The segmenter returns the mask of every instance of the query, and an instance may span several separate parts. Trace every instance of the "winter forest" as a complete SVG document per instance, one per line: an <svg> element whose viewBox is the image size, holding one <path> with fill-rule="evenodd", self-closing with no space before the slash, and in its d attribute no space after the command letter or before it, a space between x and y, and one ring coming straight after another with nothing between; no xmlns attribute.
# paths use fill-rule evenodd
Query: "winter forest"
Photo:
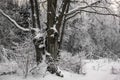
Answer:
<svg viewBox="0 0 120 80"><path fill-rule="evenodd" d="M120 80L120 0L0 0L0 80Z"/></svg>

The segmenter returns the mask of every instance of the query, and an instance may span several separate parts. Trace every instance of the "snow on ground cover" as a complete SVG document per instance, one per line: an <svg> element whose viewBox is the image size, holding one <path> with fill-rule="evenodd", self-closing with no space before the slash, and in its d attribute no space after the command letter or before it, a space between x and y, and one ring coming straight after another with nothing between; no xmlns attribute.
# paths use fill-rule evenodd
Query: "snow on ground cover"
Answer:
<svg viewBox="0 0 120 80"><path fill-rule="evenodd" d="M7 72L16 71L18 67L16 62L14 61L11 62L1 63L0 64L0 74L4 72Z"/></svg>
<svg viewBox="0 0 120 80"><path fill-rule="evenodd" d="M118 61L110 61L107 59L100 59L98 60L83 60L88 63L84 66L83 70L84 69L86 71L86 75L82 75L69 72L62 70L62 72L64 75L64 77L62 78L57 76L53 74L47 73L45 77L41 76L37 75L39 76L28 76L26 79L21 76L19 76L16 74L17 75L12 75L0 76L0 80L120 80L120 72L117 73L119 74L112 74L111 71L112 67L117 70L120 71L120 62Z"/></svg>
<svg viewBox="0 0 120 80"><path fill-rule="evenodd" d="M62 71L63 75L64 73L64 77L65 78L59 77L53 74L49 74L44 77L42 76L34 76L36 77L32 76L28 76L26 79L21 76L13 75L2 76L1 75L0 80L78 80L82 78L82 75L80 75L72 73L66 71Z"/></svg>
<svg viewBox="0 0 120 80"><path fill-rule="evenodd" d="M113 74L112 75L111 70L113 66L117 71L118 69L120 73L120 62L110 61L107 59L100 59L98 60L92 60L88 63L86 64L84 68L85 68L87 74L86 75L84 79L85 80L120 80L120 74L119 73L117 74Z"/></svg>

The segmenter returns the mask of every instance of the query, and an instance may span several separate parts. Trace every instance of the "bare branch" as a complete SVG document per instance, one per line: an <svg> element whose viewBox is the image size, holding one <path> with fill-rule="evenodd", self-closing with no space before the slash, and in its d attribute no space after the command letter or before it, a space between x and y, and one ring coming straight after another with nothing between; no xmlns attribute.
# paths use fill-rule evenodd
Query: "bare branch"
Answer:
<svg viewBox="0 0 120 80"><path fill-rule="evenodd" d="M84 10L84 9L78 10L77 11L69 15L69 16L67 15L66 20L67 20L77 15L77 14L81 14L81 12L95 13L95 14L99 14L99 15L109 15L114 17L120 17L118 14L112 13L112 11L108 8L107 7L101 7L101 6L89 6L89 8L91 8L92 10L91 12L90 10L88 11L88 10ZM96 8L102 8L105 9L108 13L101 13L101 12L99 12L96 9L94 9L94 7ZM94 10L94 11L93 11Z"/></svg>
<svg viewBox="0 0 120 80"><path fill-rule="evenodd" d="M101 15L110 15L116 17L120 17L119 15L112 13L112 12L109 8L100 6L97 6L98 3L99 5L100 1L96 1L96 2L89 4L87 2L83 2L87 5L83 7L80 7L80 6L72 10L71 10L66 14L64 15L68 16L66 18L67 20L75 16L79 13L84 12L93 13ZM104 9L109 13L103 13L99 12L95 9L93 8L99 8ZM91 11L89 10L90 11L84 9L88 9L86 8L90 8L94 10L95 11Z"/></svg>
<svg viewBox="0 0 120 80"><path fill-rule="evenodd" d="M73 17L74 17L79 13L81 14L80 10L79 12L73 14L70 16L68 16L64 19L68 20Z"/></svg>
<svg viewBox="0 0 120 80"><path fill-rule="evenodd" d="M18 28L24 31L30 31L30 29L21 27L21 26L17 24L17 22L5 13L4 14L3 10L0 9L0 13L5 17L13 24Z"/></svg>
<svg viewBox="0 0 120 80"><path fill-rule="evenodd" d="M76 12L77 11L81 11L79 10L84 9L90 7L94 5L98 5L96 4L100 3L100 0L99 0L95 2L83 7L80 6L76 8L69 11L66 15L70 15Z"/></svg>
<svg viewBox="0 0 120 80"><path fill-rule="evenodd" d="M108 15L113 16L120 17L119 15L111 13L104 13L93 11L83 10L79 10L83 12L93 13L101 15ZM78 13L79 13L79 12L78 11Z"/></svg>
<svg viewBox="0 0 120 80"><path fill-rule="evenodd" d="M104 9L110 13L112 12L109 8L101 6L93 5L89 7L95 11L97 11L97 10L93 8L99 8ZM89 5L85 0L84 2L88 7Z"/></svg>

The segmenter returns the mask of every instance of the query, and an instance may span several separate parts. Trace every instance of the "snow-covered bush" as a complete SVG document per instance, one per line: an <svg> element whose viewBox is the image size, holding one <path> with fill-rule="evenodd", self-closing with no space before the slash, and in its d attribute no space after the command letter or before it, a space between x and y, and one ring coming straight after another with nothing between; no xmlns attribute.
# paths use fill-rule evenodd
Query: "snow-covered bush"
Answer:
<svg viewBox="0 0 120 80"><path fill-rule="evenodd" d="M18 68L18 64L14 61L7 61L9 62L0 63L0 75L2 75L13 74L17 73Z"/></svg>
<svg viewBox="0 0 120 80"><path fill-rule="evenodd" d="M85 62L82 61L84 57L83 53L84 55L84 52L79 53L73 56L72 55L72 54L68 52L63 51L61 52L61 56L60 63L59 64L62 69L74 72L75 73L81 74L85 74L83 67L84 69L84 66Z"/></svg>
<svg viewBox="0 0 120 80"><path fill-rule="evenodd" d="M14 48L14 52L15 56L16 59L15 59L18 64L19 68L20 74L24 74L24 75L28 74L29 69L34 66L35 62L35 54L34 45L33 45L31 40L30 39L26 39L24 43L19 44L17 43L13 43L17 46L12 48Z"/></svg>
<svg viewBox="0 0 120 80"><path fill-rule="evenodd" d="M0 75L12 74L16 73L18 68L18 63L17 65L16 61L13 60L15 60L15 56L13 55L13 51L5 48L4 47L3 45L0 45Z"/></svg>
<svg viewBox="0 0 120 80"><path fill-rule="evenodd" d="M113 62L113 64L111 66L111 74L120 74L120 67L119 62Z"/></svg>

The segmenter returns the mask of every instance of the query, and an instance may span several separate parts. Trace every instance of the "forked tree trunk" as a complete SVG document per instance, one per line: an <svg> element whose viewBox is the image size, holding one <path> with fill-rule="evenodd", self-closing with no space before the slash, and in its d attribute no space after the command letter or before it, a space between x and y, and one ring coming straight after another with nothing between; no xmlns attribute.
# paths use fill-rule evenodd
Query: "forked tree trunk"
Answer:
<svg viewBox="0 0 120 80"><path fill-rule="evenodd" d="M47 0L47 31L46 44L46 48L47 52L51 54L52 58L55 60L57 59L58 51L59 46L58 39L60 32L60 30L62 23L64 20L65 15L63 14L66 13L68 11L69 5L68 7L70 0L63 0L61 10L62 10L59 15L58 17L56 13L57 5L57 0ZM37 0L30 0L31 4L32 13L33 27L35 28L39 28L40 30L40 26L39 13L39 8ZM40 37L38 39L34 39L34 41L33 41L35 46L36 52L36 59L37 63L41 62L42 58L42 54L44 53L44 48L39 48L39 46L41 42ZM36 13L37 18L35 20L35 11ZM32 33L36 36L39 34L36 34Z"/></svg>
<svg viewBox="0 0 120 80"><path fill-rule="evenodd" d="M65 26L67 19L66 21L66 16L64 16L63 20L64 18L64 21L62 25L61 33L60 37L59 48L60 50L62 47L63 38L64 36ZM66 6L66 13L68 13L70 4L70 0L69 0Z"/></svg>

